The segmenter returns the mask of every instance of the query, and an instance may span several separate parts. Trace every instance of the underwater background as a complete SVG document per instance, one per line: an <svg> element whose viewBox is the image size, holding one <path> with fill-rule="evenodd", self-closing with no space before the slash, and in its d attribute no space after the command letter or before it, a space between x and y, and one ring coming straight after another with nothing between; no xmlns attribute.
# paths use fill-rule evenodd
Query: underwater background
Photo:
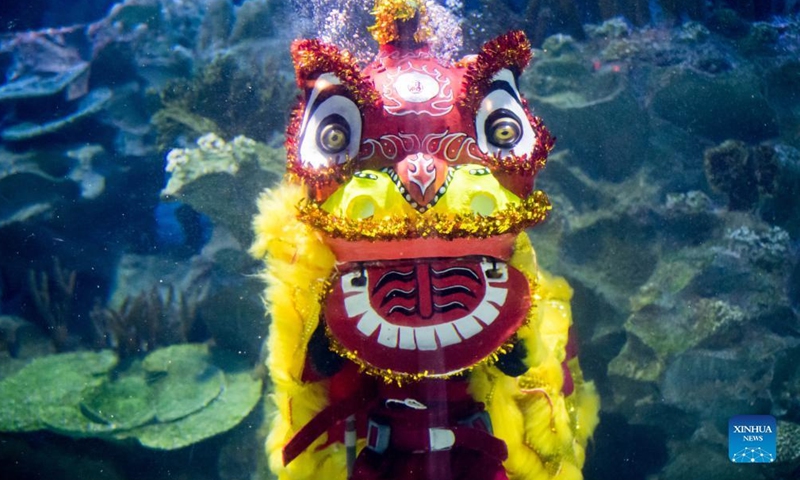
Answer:
<svg viewBox="0 0 800 480"><path fill-rule="evenodd" d="M376 48L366 34L371 0L276 1L272 0L30 0L0 5L0 345L0 474L5 479L269 479L263 449L268 404L262 345L267 329L257 262L247 255L257 194L282 178L284 167L283 134L296 95L288 45L297 37L320 37L369 58ZM570 280L583 372L596 384L602 399L601 421L587 452L586 479L800 479L800 2L792 0L448 0L429 3L441 54L456 60L507 29L524 29L534 46L534 62L519 81L532 108L559 140L536 186L548 193L554 206L548 222L529 231L542 266ZM738 465L728 461L728 418L740 414L772 414L778 421L778 454L774 464Z"/></svg>

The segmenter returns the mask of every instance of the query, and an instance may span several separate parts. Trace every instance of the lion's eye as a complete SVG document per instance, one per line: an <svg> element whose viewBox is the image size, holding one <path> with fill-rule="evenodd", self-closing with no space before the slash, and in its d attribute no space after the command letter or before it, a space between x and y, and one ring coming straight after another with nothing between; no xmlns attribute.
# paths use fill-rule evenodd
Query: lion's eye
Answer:
<svg viewBox="0 0 800 480"><path fill-rule="evenodd" d="M505 109L500 109L491 114L486 123L486 139L493 145L502 149L511 149L519 142L522 136L522 127L520 122L516 115Z"/></svg>
<svg viewBox="0 0 800 480"><path fill-rule="evenodd" d="M312 103L306 112L305 124L301 135L299 152L302 163L313 168L329 167L335 165L340 165L357 157L361 138L362 128L361 114L356 104L346 96L334 94L320 99L314 97L310 98Z"/></svg>
<svg viewBox="0 0 800 480"><path fill-rule="evenodd" d="M536 135L529 118L528 112L517 87L515 78L511 70L503 69L494 76L489 91L480 104L475 117L475 127L477 146L485 154L498 156L502 158L512 155L520 157L533 152L536 146Z"/></svg>
<svg viewBox="0 0 800 480"><path fill-rule="evenodd" d="M340 115L331 115L323 121L323 124L318 131L317 140L317 144L320 150L329 154L337 154L343 152L348 146L350 142L350 130L345 120Z"/></svg>

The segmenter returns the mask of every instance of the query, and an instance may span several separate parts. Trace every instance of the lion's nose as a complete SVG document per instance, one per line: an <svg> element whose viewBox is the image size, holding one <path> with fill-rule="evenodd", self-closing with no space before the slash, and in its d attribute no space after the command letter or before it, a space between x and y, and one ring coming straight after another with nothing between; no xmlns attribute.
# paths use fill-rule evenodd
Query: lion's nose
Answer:
<svg viewBox="0 0 800 480"><path fill-rule="evenodd" d="M395 170L398 184L405 199L414 208L421 212L425 212L437 202L441 196L445 193L448 173L448 166L446 161L440 158L419 153L407 156L395 165Z"/></svg>

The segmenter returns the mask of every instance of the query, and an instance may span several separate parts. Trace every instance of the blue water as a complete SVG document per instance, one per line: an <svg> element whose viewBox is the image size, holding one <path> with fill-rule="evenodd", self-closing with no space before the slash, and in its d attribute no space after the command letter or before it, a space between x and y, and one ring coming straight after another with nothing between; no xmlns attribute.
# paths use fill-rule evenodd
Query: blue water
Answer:
<svg viewBox="0 0 800 480"><path fill-rule="evenodd" d="M572 308L583 371L602 398L601 421L587 452L586 479L800 478L800 362L800 1L575 1L433 1L436 54L455 61L509 29L523 29L532 43L535 61L517 81L532 108L558 140L536 185L553 200L551 219L529 232L542 267L569 280L574 292ZM258 263L247 252L253 240L250 225L259 191L276 183L283 163L218 171L172 195L168 194L170 150L198 151L198 139L212 130L227 147L244 134L280 159L289 112L297 94L289 50L294 38L321 37L368 61L377 49L365 29L371 22L369 0L295 2L152 0L38 0L0 5L0 379L8 379L35 360L59 353L114 349L123 360L109 375L122 377L147 354L177 343L206 342L264 378L262 342L267 333ZM263 451L264 402L228 431L174 451L146 448L133 441L84 438L43 423L25 432L3 426L11 409L0 402L0 461L4 478L197 479L269 478ZM727 418L737 415L772 415L778 420L778 451L775 465L734 465L727 459ZM122 317L128 330L115 331L112 319Z"/></svg>

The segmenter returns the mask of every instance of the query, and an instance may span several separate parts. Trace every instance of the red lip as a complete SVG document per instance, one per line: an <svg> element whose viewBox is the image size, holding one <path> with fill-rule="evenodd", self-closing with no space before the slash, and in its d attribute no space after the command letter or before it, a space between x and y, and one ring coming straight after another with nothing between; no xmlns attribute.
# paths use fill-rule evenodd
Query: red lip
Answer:
<svg viewBox="0 0 800 480"><path fill-rule="evenodd" d="M436 237L392 240L376 242L367 240L349 241L344 239L325 236L324 241L331 249L340 263L364 262L386 260L438 258L448 258L472 256L482 256L507 261L512 255L516 234L510 233L486 238L467 238L445 239Z"/></svg>

